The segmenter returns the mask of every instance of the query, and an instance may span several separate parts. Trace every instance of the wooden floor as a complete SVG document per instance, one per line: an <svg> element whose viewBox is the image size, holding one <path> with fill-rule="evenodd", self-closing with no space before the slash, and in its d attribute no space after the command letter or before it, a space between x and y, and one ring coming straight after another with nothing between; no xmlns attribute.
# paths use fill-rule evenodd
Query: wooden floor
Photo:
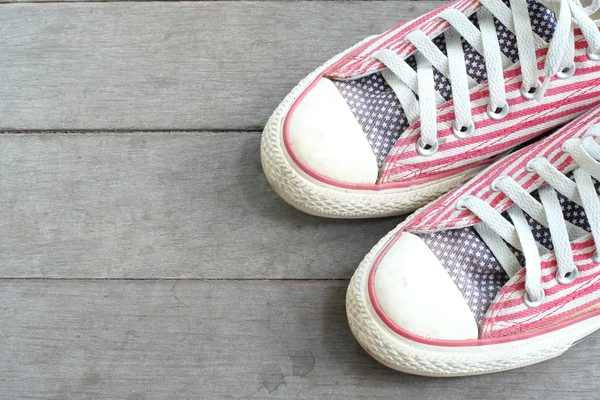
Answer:
<svg viewBox="0 0 600 400"><path fill-rule="evenodd" d="M326 59L364 37L442 5L444 1L282 1L1 3L0 8L0 347L0 399L318 399L600 399L600 335L594 335L562 357L529 368L481 377L435 380L396 373L374 362L354 341L345 319L344 298L347 281L365 253L401 219L358 221L326 220L308 216L289 207L273 193L262 174L259 158L260 129L276 105L297 82Z"/></svg>

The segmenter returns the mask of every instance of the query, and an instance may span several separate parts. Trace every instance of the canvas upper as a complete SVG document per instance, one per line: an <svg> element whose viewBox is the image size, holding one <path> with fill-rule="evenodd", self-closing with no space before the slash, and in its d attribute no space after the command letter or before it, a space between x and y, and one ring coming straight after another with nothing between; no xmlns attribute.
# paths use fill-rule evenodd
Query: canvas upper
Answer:
<svg viewBox="0 0 600 400"><path fill-rule="evenodd" d="M473 179L412 215L402 227L389 238L368 272L370 301L382 320L393 330L402 334L413 334L428 339L455 340L484 340L540 334L555 327L595 316L600 306L600 258L596 253L596 244L600 238L600 201L599 197L600 157L600 107L596 107L551 135L512 154L495 163Z"/></svg>
<svg viewBox="0 0 600 400"><path fill-rule="evenodd" d="M513 9L519 0L492 1L456 0L443 7L372 38L346 54L316 78L295 102L286 118L288 122L284 134L291 158L305 170L336 182L363 185L384 184L409 187L416 182L432 182L486 165L513 148L575 118L600 102L600 63L588 47L599 34L586 28L585 33L574 24L574 42L560 44L574 54L571 60L562 60L561 70L572 68L573 75L565 74L549 77L546 82L544 72L548 70L548 50L560 20L559 1L525 0L527 16L517 16ZM457 134L457 91L460 86L447 69L457 64L455 54L450 58L447 41L450 34L459 35L462 48L470 116L474 129L469 135ZM400 58L415 71L431 66L431 82L422 79L410 89L418 104L407 111L399 99L399 93L407 84L398 82L398 66L392 66L393 56ZM523 93L525 75L521 61L527 51L535 52L540 81L546 84L544 95L536 98ZM491 118L489 106L495 95L490 94L489 68L497 69L499 61L502 69L501 77L508 113L497 119ZM491 9L496 42L493 46L483 44L492 55L496 45L498 62L493 62L478 50L482 36L480 22ZM531 28L536 49L526 49L518 43L516 31L525 19ZM458 33L454 23L448 23L452 9L466 16L461 26L475 36L466 38ZM436 103L434 115L425 106L423 87L429 83ZM428 132L426 140L435 140L436 150L425 155L418 149L423 147L424 130ZM576 13L584 9L573 0L566 0L570 5L569 13ZM388 52L388 64L381 61L383 50ZM400 94L404 98L410 99L410 94ZM466 113L461 101L461 115ZM422 125L426 114L427 126ZM496 83L493 92L499 91Z"/></svg>

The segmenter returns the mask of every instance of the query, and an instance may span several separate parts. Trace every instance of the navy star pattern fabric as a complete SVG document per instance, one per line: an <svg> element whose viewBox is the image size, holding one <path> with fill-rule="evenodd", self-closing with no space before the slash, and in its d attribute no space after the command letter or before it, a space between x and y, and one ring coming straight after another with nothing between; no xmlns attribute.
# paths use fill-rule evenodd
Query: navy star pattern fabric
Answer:
<svg viewBox="0 0 600 400"><path fill-rule="evenodd" d="M385 81L380 73L375 73L355 80L345 81L333 81L346 101L364 131L378 162L380 168L384 162L386 157L399 137L410 126L395 94L391 88ZM549 41L552 36L556 22L553 12L536 1L528 0L530 16L533 30L545 41ZM484 82L487 78L485 62L482 56L463 39L462 40L468 75L478 82ZM515 63L518 59L518 54L515 35L496 19L495 23L501 49L503 53ZM446 100L452 99L452 91L450 81L434 67L434 81L437 92ZM443 34L432 40L440 50L446 55L446 45ZM416 71L416 59L412 56L405 59ZM477 26L477 16L474 14L468 18Z"/></svg>

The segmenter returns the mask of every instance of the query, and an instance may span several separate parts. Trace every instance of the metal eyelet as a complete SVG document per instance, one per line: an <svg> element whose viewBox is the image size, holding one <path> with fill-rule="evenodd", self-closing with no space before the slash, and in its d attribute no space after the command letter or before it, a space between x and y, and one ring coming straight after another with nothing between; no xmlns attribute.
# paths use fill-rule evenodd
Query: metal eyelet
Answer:
<svg viewBox="0 0 600 400"><path fill-rule="evenodd" d="M594 263L600 264L600 257L598 253L598 251L595 251L591 258Z"/></svg>
<svg viewBox="0 0 600 400"><path fill-rule="evenodd" d="M500 107L493 109L492 108L492 104L488 103L487 109L487 113L488 117L494 120L500 120L504 118L508 113L509 111L509 107L507 103L506 103Z"/></svg>
<svg viewBox="0 0 600 400"><path fill-rule="evenodd" d="M526 291L524 296L523 297L524 304L529 308L534 308L540 306L543 302L545 297L545 293L543 289L544 288L540 288L539 298L538 299L534 301L530 296L528 292Z"/></svg>
<svg viewBox="0 0 600 400"><path fill-rule="evenodd" d="M561 145L561 151L564 153L568 153L568 146L572 143L576 141L578 141L581 139L572 138L565 140Z"/></svg>
<svg viewBox="0 0 600 400"><path fill-rule="evenodd" d="M595 61L600 61L600 54L592 51L588 46L586 49L586 53L589 59Z"/></svg>
<svg viewBox="0 0 600 400"><path fill-rule="evenodd" d="M419 138L417 142L416 147L418 153L423 156L430 156L437 152L439 145L438 141L436 141L433 145L425 144L423 143L422 138Z"/></svg>
<svg viewBox="0 0 600 400"><path fill-rule="evenodd" d="M534 163L538 158L542 158L540 157L536 157L527 162L526 167L525 165L525 170L530 173L535 173L536 171L534 167L533 169L532 163Z"/></svg>
<svg viewBox="0 0 600 400"><path fill-rule="evenodd" d="M556 277L556 281L561 284L564 285L570 284L576 280L578 276L578 269L574 267L573 271L567 272L564 276L560 276L559 272L557 271Z"/></svg>
<svg viewBox="0 0 600 400"><path fill-rule="evenodd" d="M523 82L520 88L520 92L522 97L528 100L532 100L536 98L538 96L539 90L541 86L538 81L538 85L527 88Z"/></svg>
<svg viewBox="0 0 600 400"><path fill-rule="evenodd" d="M567 79L573 76L575 72L576 68L575 62L574 64L573 62L570 66L565 68L557 73L556 72L556 77L559 79Z"/></svg>
<svg viewBox="0 0 600 400"><path fill-rule="evenodd" d="M457 126L455 121L452 127L452 131L454 136L458 138L466 138L470 136L474 133L475 127L473 122L472 121L466 126Z"/></svg>
<svg viewBox="0 0 600 400"><path fill-rule="evenodd" d="M465 202L469 200L472 196L468 195L459 199L455 204L455 208L459 211L465 211L469 209L465 206Z"/></svg>
<svg viewBox="0 0 600 400"><path fill-rule="evenodd" d="M507 178L507 176L498 176L490 185L490 189L495 192L499 192L500 190L497 185L503 179Z"/></svg>

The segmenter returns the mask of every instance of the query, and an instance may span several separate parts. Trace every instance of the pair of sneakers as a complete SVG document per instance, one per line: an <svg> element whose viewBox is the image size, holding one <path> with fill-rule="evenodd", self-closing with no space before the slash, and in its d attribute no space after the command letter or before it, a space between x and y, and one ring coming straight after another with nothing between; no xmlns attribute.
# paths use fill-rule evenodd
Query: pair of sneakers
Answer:
<svg viewBox="0 0 600 400"><path fill-rule="evenodd" d="M364 349L383 364L401 371L430 376L455 376L494 372L528 365L557 356L600 327L600 145L600 0L555 0L457 0L419 18L369 38L328 61L294 88L269 120L262 137L261 155L266 177L281 197L302 211L325 217L355 218L399 215L421 207L379 242L358 267L347 291L347 311L350 328Z"/></svg>

